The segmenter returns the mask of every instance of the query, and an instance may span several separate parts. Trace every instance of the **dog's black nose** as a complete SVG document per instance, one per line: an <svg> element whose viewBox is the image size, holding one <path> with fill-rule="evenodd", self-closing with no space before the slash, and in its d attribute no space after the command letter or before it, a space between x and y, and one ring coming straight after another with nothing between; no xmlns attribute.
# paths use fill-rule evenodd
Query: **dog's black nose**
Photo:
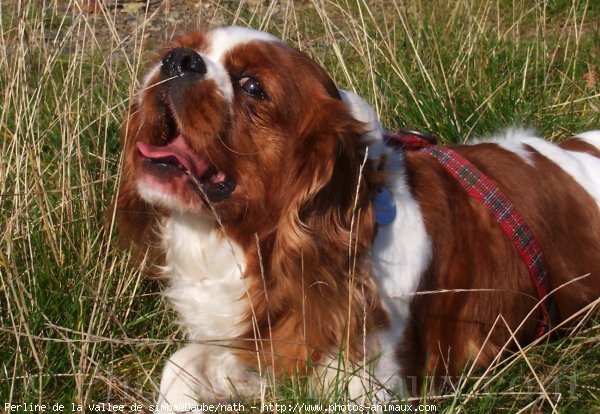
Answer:
<svg viewBox="0 0 600 414"><path fill-rule="evenodd" d="M187 74L194 74L202 76L206 74L207 70L206 66L201 56L195 51L189 48L174 48L168 52L162 60L161 72L168 77L172 77L181 76Z"/></svg>

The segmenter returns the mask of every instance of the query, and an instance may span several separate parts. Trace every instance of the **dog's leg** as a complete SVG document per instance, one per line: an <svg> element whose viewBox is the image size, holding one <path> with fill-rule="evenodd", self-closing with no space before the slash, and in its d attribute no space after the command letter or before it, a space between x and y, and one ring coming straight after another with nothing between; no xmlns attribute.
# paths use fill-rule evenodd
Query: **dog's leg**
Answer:
<svg viewBox="0 0 600 414"><path fill-rule="evenodd" d="M200 369L202 363L201 359L205 357L206 352L202 345L190 344L179 350L168 360L164 368L160 384L160 392L154 413L165 413L184 412L188 411L200 414L201 410L191 409L198 406L198 399L199 390L202 385L200 379L201 374Z"/></svg>
<svg viewBox="0 0 600 414"><path fill-rule="evenodd" d="M239 361L232 349L226 346L214 344L189 344L171 356L164 368L160 385L160 392L155 413L163 413L186 412L201 413L202 402L226 401L239 400L242 396L256 395L260 389L261 383L261 377L255 372L250 370Z"/></svg>

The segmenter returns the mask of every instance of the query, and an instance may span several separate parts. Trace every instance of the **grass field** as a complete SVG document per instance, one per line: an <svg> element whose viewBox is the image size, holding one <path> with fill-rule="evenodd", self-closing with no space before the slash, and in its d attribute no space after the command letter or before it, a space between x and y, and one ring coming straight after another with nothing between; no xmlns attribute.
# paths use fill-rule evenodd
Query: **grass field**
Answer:
<svg viewBox="0 0 600 414"><path fill-rule="evenodd" d="M554 142L577 132L600 127L600 2L593 0L316 1L247 2L170 0L170 8L136 8L132 0L121 9L104 9L92 14L82 5L88 0L0 0L0 365L0 411L31 412L35 407L28 404L64 405L63 412L74 412L74 404L104 403L146 406L154 402L163 362L185 338L172 324L174 317L159 294L161 283L145 279L138 268L128 265L129 254L115 248L115 231L104 221L120 171L119 126L150 52L173 34L192 27L234 23L269 30L313 56L326 67L341 88L356 90L375 106L387 128L410 127L437 133L446 142L461 142L514 124L534 127ZM470 373L438 394L421 399L441 412L485 413L494 412L542 412L583 413L600 412L600 319L591 315L564 339L521 351L483 373ZM341 392L316 396L280 383L262 402L346 403Z"/></svg>

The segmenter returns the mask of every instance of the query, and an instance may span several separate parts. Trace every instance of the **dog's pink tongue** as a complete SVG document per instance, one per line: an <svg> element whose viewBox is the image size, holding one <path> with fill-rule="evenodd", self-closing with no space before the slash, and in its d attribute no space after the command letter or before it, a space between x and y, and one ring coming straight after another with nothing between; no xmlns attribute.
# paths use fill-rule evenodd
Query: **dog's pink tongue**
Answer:
<svg viewBox="0 0 600 414"><path fill-rule="evenodd" d="M184 168L197 177L201 177L209 168L209 164L203 159L195 155L182 135L180 134L171 142L164 146L157 146L138 141L136 142L136 146L141 155L149 159L156 160L174 158Z"/></svg>

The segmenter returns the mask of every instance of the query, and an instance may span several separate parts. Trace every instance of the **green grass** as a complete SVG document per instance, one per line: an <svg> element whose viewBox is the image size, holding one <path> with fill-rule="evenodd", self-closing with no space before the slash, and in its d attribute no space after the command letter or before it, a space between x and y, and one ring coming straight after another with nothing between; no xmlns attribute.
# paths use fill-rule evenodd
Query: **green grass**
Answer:
<svg viewBox="0 0 600 414"><path fill-rule="evenodd" d="M160 295L160 283L144 279L140 270L128 264L128 253L116 249L113 229L105 224L105 212L112 199L120 168L118 128L150 51L175 32L201 24L235 23L270 30L311 55L328 69L340 87L355 90L374 105L387 128L411 127L436 133L446 142L460 142L516 124L535 127L550 140L560 140L580 131L600 127L600 85L596 79L600 64L600 7L596 1L563 0L540 2L497 0L373 1L370 10L363 1L322 1L238 4L231 2L206 3L172 20L164 10L148 15L109 10L106 14L87 15L66 0L0 1L0 189L0 404L63 404L70 413L72 403L152 404L164 359L176 349L183 335L173 329L173 317ZM562 340L525 350L479 377L474 374L422 402L436 405L438 412L600 412L600 325L596 317ZM341 389L315 396L296 384L282 383L263 402L346 403ZM168 27L149 36L149 25L164 23Z"/></svg>

